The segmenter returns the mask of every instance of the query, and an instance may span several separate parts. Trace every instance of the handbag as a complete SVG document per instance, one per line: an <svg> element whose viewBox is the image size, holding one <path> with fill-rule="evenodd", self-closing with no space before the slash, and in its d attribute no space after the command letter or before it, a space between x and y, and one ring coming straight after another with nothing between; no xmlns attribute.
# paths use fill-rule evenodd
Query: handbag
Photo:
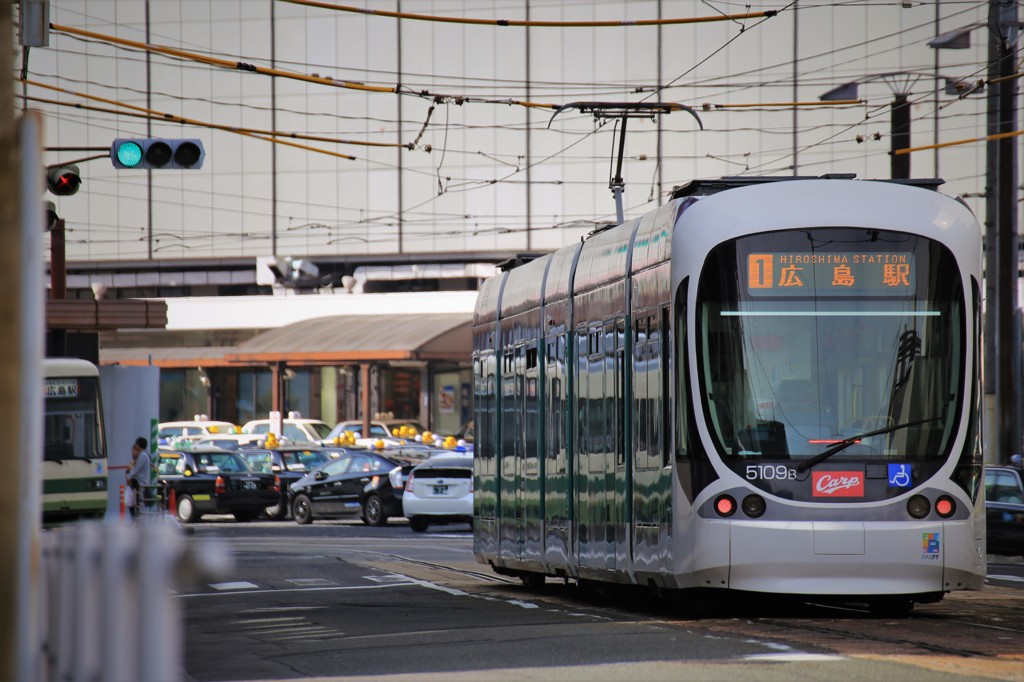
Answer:
<svg viewBox="0 0 1024 682"><path fill-rule="evenodd" d="M135 507L135 498L136 496L134 488L129 484L129 485L125 487L124 496L124 504L126 508Z"/></svg>

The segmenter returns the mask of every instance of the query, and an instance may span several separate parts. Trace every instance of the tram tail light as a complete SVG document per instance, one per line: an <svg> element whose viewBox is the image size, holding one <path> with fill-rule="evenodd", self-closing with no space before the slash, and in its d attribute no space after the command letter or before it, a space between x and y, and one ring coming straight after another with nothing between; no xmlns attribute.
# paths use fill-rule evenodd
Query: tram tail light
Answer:
<svg viewBox="0 0 1024 682"><path fill-rule="evenodd" d="M721 495L715 499L714 506L716 512L723 517L731 517L735 512L737 507L735 499L729 495Z"/></svg>
<svg viewBox="0 0 1024 682"><path fill-rule="evenodd" d="M956 504L953 498L944 494L936 500L935 509L938 515L943 518L949 518L956 512Z"/></svg>
<svg viewBox="0 0 1024 682"><path fill-rule="evenodd" d="M921 519L926 517L929 513L931 509L931 505L928 499L922 495L913 495L907 502L907 512L914 518Z"/></svg>
<svg viewBox="0 0 1024 682"><path fill-rule="evenodd" d="M742 502L742 509L745 515L751 518L758 518L764 514L766 509L766 503L763 497L756 494L752 494L745 497Z"/></svg>

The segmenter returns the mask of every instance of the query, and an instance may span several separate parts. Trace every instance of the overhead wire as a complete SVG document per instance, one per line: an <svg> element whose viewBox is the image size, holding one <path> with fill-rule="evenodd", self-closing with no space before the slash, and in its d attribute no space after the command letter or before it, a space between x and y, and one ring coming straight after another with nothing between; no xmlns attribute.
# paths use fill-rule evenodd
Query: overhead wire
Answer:
<svg viewBox="0 0 1024 682"><path fill-rule="evenodd" d="M655 26L704 23L753 18L771 17L777 15L776 11L772 10L733 15L719 15L702 17L630 20L566 21L504 19L491 19L429 15L340 5L312 0L276 0L285 3L338 11L390 18L430 22L472 25L489 25L501 27L536 27L581 28Z"/></svg>
<svg viewBox="0 0 1024 682"><path fill-rule="evenodd" d="M751 110L757 108L757 105L752 103L748 105L737 104L733 105L723 106L720 108L735 108L739 109L745 107ZM477 100L477 98L462 97L456 96L448 96L453 98L451 102L456 103L460 103ZM510 181L511 176L515 174L514 172L510 175L501 180L492 180L484 182L483 184L493 184L494 182L505 181ZM502 99L499 103L513 103L516 101L513 99ZM765 103L760 106L784 105L787 103ZM444 151L450 151L454 152L456 150L450 149L446 143L443 147ZM816 103L807 103L808 106L814 105L815 106L819 106L822 104ZM590 136L590 134L585 134L580 140ZM420 129L425 130L429 121ZM482 183L479 181L474 182L478 186ZM870 120L870 117L865 117L864 121ZM475 152L469 151L461 153L473 153ZM478 101L486 101L486 99L481 99ZM562 158L570 158L563 155ZM590 183L595 185L599 183L597 183ZM554 106L552 105L544 105L547 106ZM486 128L488 126L482 126ZM880 112L881 108L878 109ZM568 149L569 147L564 148ZM845 129L849 129L848 127Z"/></svg>

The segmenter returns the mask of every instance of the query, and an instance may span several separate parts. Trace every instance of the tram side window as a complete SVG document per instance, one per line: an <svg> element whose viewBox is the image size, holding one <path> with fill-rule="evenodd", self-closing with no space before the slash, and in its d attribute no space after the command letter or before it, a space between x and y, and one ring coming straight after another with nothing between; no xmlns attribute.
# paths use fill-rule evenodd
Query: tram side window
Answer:
<svg viewBox="0 0 1024 682"><path fill-rule="evenodd" d="M614 390L609 398L610 409L614 411L615 421L614 447L616 454L616 460L619 465L625 464L626 457L625 448L625 374L626 370L625 347L625 320L621 317L616 323L616 330L614 346Z"/></svg>
<svg viewBox="0 0 1024 682"><path fill-rule="evenodd" d="M690 393L688 383L687 330L687 299L688 277L680 285L676 295L675 320L675 433L675 457L677 461L685 461L690 457L689 435Z"/></svg>
<svg viewBox="0 0 1024 682"><path fill-rule="evenodd" d="M651 468L661 467L662 460L661 453L662 433L666 425L662 423L662 405L665 397L662 393L663 383L663 377L665 369L662 351L664 332L659 314L656 310L649 318L650 331L648 345L649 368L648 383L650 438L648 454L650 459L648 463Z"/></svg>
<svg viewBox="0 0 1024 682"><path fill-rule="evenodd" d="M644 466L644 461L648 448L648 434L649 412L648 396L647 347L646 343L648 330L647 318L639 315L635 323L634 368L633 376L634 412L636 423L634 442L638 460L637 464L638 468Z"/></svg>

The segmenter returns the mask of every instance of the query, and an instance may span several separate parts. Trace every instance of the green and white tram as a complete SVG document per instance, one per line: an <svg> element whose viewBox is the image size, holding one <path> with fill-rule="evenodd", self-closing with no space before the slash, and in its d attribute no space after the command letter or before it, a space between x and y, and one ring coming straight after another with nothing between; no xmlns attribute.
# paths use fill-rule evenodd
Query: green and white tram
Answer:
<svg viewBox="0 0 1024 682"><path fill-rule="evenodd" d="M865 181L847 178L735 178L694 182L676 190L669 204L637 219L593 233L584 241L498 273L481 290L474 317L476 459L474 552L480 562L534 584L547 576L634 584L672 590L697 588L846 599L901 613L953 590L981 588L985 574L980 407L981 229L966 205L937 191L940 180Z"/></svg>
<svg viewBox="0 0 1024 682"><path fill-rule="evenodd" d="M108 466L99 374L96 366L85 360L69 358L45 358L44 363L45 386L43 476L43 524L52 524L87 517L104 516L108 500Z"/></svg>

